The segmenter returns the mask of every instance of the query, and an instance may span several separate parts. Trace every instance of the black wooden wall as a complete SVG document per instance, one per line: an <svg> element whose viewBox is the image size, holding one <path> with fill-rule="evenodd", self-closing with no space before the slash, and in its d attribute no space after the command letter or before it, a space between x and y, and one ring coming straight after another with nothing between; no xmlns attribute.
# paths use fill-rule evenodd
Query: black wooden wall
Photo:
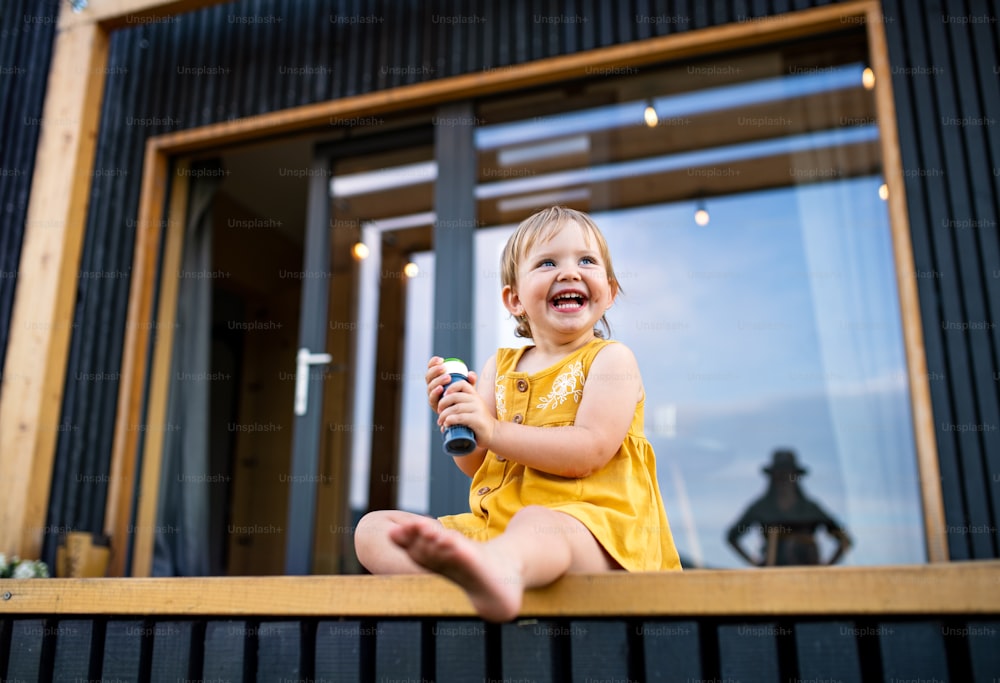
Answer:
<svg viewBox="0 0 1000 683"><path fill-rule="evenodd" d="M886 23L910 221L947 520L950 557L957 559L996 557L1000 540L1000 313L1000 209L1000 37L997 26L998 9L995 1L884 0Z"/></svg>
<svg viewBox="0 0 1000 683"><path fill-rule="evenodd" d="M0 3L0 373L4 372L4 362L10 331L11 314L28 204L55 28L58 0L6 0Z"/></svg>
<svg viewBox="0 0 1000 683"><path fill-rule="evenodd" d="M826 4L827 0L629 0L624 2L512 0L401 2L369 0L241 0L160 22L129 27L114 34L81 270L121 276L81 278L67 374L48 525L98 531L102 527L144 141L150 135L453 75ZM950 552L955 559L998 557L1000 512L1000 282L997 228L1000 165L997 6L988 0L883 0L894 86L944 492ZM0 258L7 273L19 252L19 226L4 210ZM41 25L29 46L39 64L52 41ZM9 327L10 281L0 283L0 330ZM435 18L448 15L483 16L482 22L450 24ZM305 75L278 74L278 67L326 67ZM30 151L36 144L15 125L19 145ZM0 79L0 97L9 103L10 80ZM635 16L671 17L672 21L636 22ZM40 116L39 96L22 106ZM545 22L539 16L573 17L573 21ZM16 121L3 109L4 133ZM54 539L47 539L45 557L52 561ZM36 4L54 16L55 1ZM376 18L373 22L350 22L349 17Z"/></svg>
<svg viewBox="0 0 1000 683"><path fill-rule="evenodd" d="M61 619L31 616L0 620L0 677L8 681L224 681L228 682L321 681L332 683L407 681L441 682L496 681L543 683L709 682L778 683L789 681L884 682L995 683L1000 667L1000 623L994 619L910 618L840 618L836 619L766 618L675 620L528 619L497 626L477 620L399 619L303 619L266 617L235 620L65 617Z"/></svg>

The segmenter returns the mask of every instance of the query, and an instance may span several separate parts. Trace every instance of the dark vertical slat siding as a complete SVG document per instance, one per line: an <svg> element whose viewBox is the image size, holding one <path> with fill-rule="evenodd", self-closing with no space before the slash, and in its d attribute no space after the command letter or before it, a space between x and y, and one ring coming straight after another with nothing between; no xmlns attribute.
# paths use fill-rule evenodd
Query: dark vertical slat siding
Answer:
<svg viewBox="0 0 1000 683"><path fill-rule="evenodd" d="M978 0L967 3L884 0L885 24L889 46L910 222L937 439L950 554L955 559L996 557L1000 541L1000 256L997 206L1000 201L1000 97L997 86L996 5Z"/></svg>
<svg viewBox="0 0 1000 683"><path fill-rule="evenodd" d="M785 11L828 4L827 0L636 0L614 4L590 0L486 2L472 10L453 2L391 4L373 0L322 0L307 5L286 0L242 0L152 24L124 28L112 37L111 56L95 168L115 171L116 175L94 177L81 270L122 275L81 279L71 344L49 515L49 527L100 530L103 519L144 142L151 135L381 89ZM884 0L917 269L918 273L939 273L918 281L939 446L951 552L955 558L996 556L1000 476L998 364L1000 336L994 326L1000 315L1000 270L996 232L1000 135L995 125L955 127L942 123L940 116L1000 118L995 71L996 35L990 23L944 23L939 2ZM15 131L23 161L7 162L13 146L0 149L3 168L21 165L27 173L1 183L0 271L16 271L38 127L22 125L23 116L39 117L52 36L52 23L37 25L28 40L0 41L0 54L31 54L33 68L22 81L2 80L0 123L5 134ZM12 278L0 278L0 351L6 342L13 291ZM21 1L16 7L54 18L58 3ZM898 69L934 65L939 60L953 70L934 77ZM982 315L986 330L945 329L944 322L975 322L970 315ZM995 13L995 7L984 0L969 0L971 13ZM482 22L449 23L441 16L480 15ZM281 67L325 67L308 73L280 74ZM22 17L4 12L0 30L8 30ZM54 560L55 537L46 538L45 559ZM957 220L987 228L951 229ZM654 23L635 20L649 15L672 18ZM370 23L348 23L351 16L373 17ZM278 23L249 23L260 17L282 18ZM940 169L942 177L920 175L921 169Z"/></svg>
<svg viewBox="0 0 1000 683"><path fill-rule="evenodd" d="M33 171L59 6L58 0L7 0L0 4L0 127L0 373L18 371L4 367L7 345L11 333L10 325Z"/></svg>
<svg viewBox="0 0 1000 683"><path fill-rule="evenodd" d="M639 626L622 619L520 621L495 627L476 620L442 620L326 621L286 619L280 622L258 621L166 620L143 622L106 617L76 617L57 621L23 618L0 619L0 633L11 634L10 650L0 657L0 679L7 681L144 680L223 680L235 682L290 680L338 681L389 680L673 681L724 680L751 682L829 680L845 682L958 681L994 683L1000 661L1000 624L994 619L948 621L917 617L890 623L818 618L776 628L775 623L749 620L736 623L709 618L688 622L648 619ZM784 641L798 652L786 661L780 653ZM718 638L718 650L698 641Z"/></svg>

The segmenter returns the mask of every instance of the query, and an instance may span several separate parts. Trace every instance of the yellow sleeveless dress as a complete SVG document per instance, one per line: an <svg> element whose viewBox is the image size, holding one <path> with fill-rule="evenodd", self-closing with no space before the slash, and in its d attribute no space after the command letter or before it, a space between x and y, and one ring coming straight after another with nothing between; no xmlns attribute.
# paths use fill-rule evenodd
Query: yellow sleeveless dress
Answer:
<svg viewBox="0 0 1000 683"><path fill-rule="evenodd" d="M438 518L445 525L473 539L484 542L501 534L514 514L527 505L540 505L568 514L582 522L605 549L627 571L651 571L680 569L680 563L665 513L657 481L653 448L643 433L643 399L637 406L634 417L622 446L603 469L585 478L569 478L552 475L506 460L490 451L471 481L469 501L471 512ZM514 371L526 348L497 350L496 408L498 420L547 427L572 425L592 361L604 346L613 342L597 338L549 368L533 374Z"/></svg>

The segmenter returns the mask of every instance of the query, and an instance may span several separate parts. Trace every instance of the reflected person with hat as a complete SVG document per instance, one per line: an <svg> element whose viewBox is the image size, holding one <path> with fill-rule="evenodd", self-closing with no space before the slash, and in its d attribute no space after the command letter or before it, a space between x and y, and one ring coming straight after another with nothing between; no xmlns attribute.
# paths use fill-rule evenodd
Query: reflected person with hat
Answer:
<svg viewBox="0 0 1000 683"><path fill-rule="evenodd" d="M841 526L815 502L804 495L798 480L808 471L797 463L795 452L789 449L778 449L773 452L771 464L761 469L771 478L767 491L750 505L728 532L727 540L739 555L752 565L767 566L835 564L851 546L851 539ZM763 556L759 558L752 557L740 544L741 537L752 528L759 528L764 536ZM822 526L838 543L836 551L825 563L821 562L815 536L817 529Z"/></svg>

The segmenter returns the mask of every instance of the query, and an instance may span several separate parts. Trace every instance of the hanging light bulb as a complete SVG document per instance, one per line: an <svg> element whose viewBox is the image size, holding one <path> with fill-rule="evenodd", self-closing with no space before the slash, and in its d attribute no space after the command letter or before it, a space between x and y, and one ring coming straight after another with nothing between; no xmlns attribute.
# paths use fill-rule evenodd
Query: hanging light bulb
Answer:
<svg viewBox="0 0 1000 683"><path fill-rule="evenodd" d="M355 259L360 261L366 259L370 253L369 247L364 243L359 241L352 246L352 254Z"/></svg>
<svg viewBox="0 0 1000 683"><path fill-rule="evenodd" d="M888 187L887 183L882 182L878 189L878 194L880 199L884 201L888 199L889 193Z"/></svg>
<svg viewBox="0 0 1000 683"><path fill-rule="evenodd" d="M697 225L704 226L710 222L710 215L705 206L704 202L699 202L694 214L694 218Z"/></svg>
<svg viewBox="0 0 1000 683"><path fill-rule="evenodd" d="M870 90L874 89L875 81L875 76L873 71L870 67L866 67L863 71L862 76L862 83L865 89Z"/></svg>
<svg viewBox="0 0 1000 683"><path fill-rule="evenodd" d="M652 101L648 100L643 114L645 123L648 127L653 128L658 125L658 116Z"/></svg>
<svg viewBox="0 0 1000 683"><path fill-rule="evenodd" d="M408 262L403 268L403 272L404 276L408 278L412 278L416 277L419 273L419 268L416 263L412 262Z"/></svg>

